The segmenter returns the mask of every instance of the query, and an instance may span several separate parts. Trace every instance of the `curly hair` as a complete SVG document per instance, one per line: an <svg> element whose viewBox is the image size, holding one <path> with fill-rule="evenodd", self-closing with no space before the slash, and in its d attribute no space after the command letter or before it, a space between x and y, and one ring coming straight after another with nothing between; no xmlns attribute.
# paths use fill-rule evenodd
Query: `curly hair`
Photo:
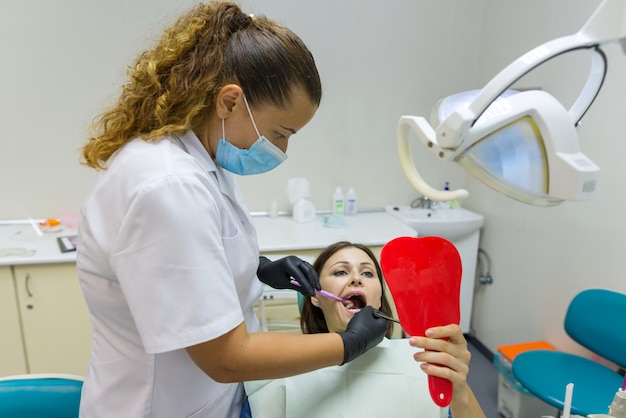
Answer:
<svg viewBox="0 0 626 418"><path fill-rule="evenodd" d="M94 133L82 149L82 163L96 169L105 169L103 163L124 144L137 137L149 141L163 136L182 134L206 121L208 110L214 108L217 95L221 88L228 83L236 83L243 89L250 104L271 104L283 109L287 107L293 87L301 87L316 106L321 102L321 83L313 56L298 36L288 29L267 18L245 15L235 3L219 1L199 4L178 19L174 25L165 31L156 47L140 54L128 72L129 81L123 87L116 104L96 118L92 126Z"/></svg>
<svg viewBox="0 0 626 418"><path fill-rule="evenodd" d="M313 268L319 275L328 259L341 250L348 248L356 248L365 252L374 264L382 289L381 304L380 311L390 316L393 315L390 304L385 293L384 281L381 267L372 251L366 246L362 244L345 241L341 241L330 245L323 250L314 261ZM313 305L311 301L311 297L304 297L302 305L300 322L301 324L301 329L304 334L325 333L329 332L323 312L320 308ZM389 321L386 337L391 338L393 331L393 323Z"/></svg>

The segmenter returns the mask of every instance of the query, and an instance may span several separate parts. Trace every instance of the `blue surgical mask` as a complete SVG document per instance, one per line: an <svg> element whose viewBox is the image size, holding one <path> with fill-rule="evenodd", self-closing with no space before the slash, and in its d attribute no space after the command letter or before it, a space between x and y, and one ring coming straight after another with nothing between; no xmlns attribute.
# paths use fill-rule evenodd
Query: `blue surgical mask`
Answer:
<svg viewBox="0 0 626 418"><path fill-rule="evenodd" d="M224 126L224 121L222 118L222 136L219 140L216 152L216 161L218 165L231 172L240 175L248 175L264 173L273 169L287 159L287 155L263 136L259 133L249 107L247 100L244 95L244 101L258 138L249 149L240 149L230 143L225 139Z"/></svg>

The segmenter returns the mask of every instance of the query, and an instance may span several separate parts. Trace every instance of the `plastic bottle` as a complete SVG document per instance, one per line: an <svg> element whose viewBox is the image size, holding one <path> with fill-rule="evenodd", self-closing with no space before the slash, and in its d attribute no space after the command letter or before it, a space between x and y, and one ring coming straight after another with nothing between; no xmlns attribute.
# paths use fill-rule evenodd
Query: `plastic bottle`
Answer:
<svg viewBox="0 0 626 418"><path fill-rule="evenodd" d="M610 416L620 418L626 418L626 391L620 388L616 393L608 411Z"/></svg>
<svg viewBox="0 0 626 418"><path fill-rule="evenodd" d="M355 188L349 188L347 194L346 192L345 201L345 214L348 215L356 215L357 213L357 195L354 189Z"/></svg>
<svg viewBox="0 0 626 418"><path fill-rule="evenodd" d="M271 200L270 204L269 215L270 218L274 219L278 218L278 202L275 200Z"/></svg>
<svg viewBox="0 0 626 418"><path fill-rule="evenodd" d="M449 201L442 201L437 204L438 208L445 209L450 209L451 207L451 202ZM449 191L449 182L445 182L444 192L445 191Z"/></svg>
<svg viewBox="0 0 626 418"><path fill-rule="evenodd" d="M345 206L344 208L345 198L343 193L341 187L337 187L332 197L332 206L331 210L333 215L344 215Z"/></svg>

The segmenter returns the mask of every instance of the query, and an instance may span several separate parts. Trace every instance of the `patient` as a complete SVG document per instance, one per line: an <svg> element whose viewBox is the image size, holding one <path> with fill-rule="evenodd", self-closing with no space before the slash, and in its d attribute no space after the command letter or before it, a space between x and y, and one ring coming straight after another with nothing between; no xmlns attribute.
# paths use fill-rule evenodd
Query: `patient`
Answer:
<svg viewBox="0 0 626 418"><path fill-rule="evenodd" d="M268 417L311 417L344 416L342 412L357 416L432 417L446 417L450 411L436 406L430 397L427 382L427 374L448 379L453 383L453 396L450 408L453 418L485 418L484 414L466 381L470 356L465 339L459 326L451 324L440 327L434 327L426 331L427 337L411 337L407 339L385 339L376 347L354 362L283 379L245 383L253 418ZM322 289L349 301L344 303L319 295L305 298L302 307L301 326L304 333L343 332L354 314L368 304L391 316L390 304L386 298L381 269L374 255L365 245L339 241L323 250L313 265L319 276ZM392 325L390 321L387 336L391 336Z"/></svg>

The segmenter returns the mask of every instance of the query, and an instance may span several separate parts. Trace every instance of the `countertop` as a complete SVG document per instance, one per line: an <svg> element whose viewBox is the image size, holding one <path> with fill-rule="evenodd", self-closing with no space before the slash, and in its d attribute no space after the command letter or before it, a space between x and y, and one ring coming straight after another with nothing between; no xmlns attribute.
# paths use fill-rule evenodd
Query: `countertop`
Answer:
<svg viewBox="0 0 626 418"><path fill-rule="evenodd" d="M0 224L0 266L7 265L41 264L52 263L74 263L76 259L75 251L62 253L56 238L77 234L75 230L62 226L54 232L40 232L40 236L31 223L25 221L20 223L4 224Z"/></svg>
<svg viewBox="0 0 626 418"><path fill-rule="evenodd" d="M417 232L393 216L381 210L375 212L359 213L353 216L344 216L346 227L329 227L323 225L322 216L317 216L314 221L303 223L296 222L289 216L280 216L276 218L271 218L267 216L253 216L252 220L256 228L260 251L265 252L296 250L320 249L338 241L345 240L371 246L382 246L392 239L401 236L417 236Z"/></svg>
<svg viewBox="0 0 626 418"><path fill-rule="evenodd" d="M252 216L253 223L256 227L259 245L262 252L271 252L320 249L338 241L345 240L371 246L381 246L397 236L417 236L417 232L393 216L381 210L342 217L343 227L325 227L322 220L325 215L318 215L314 221L303 223L295 222L291 216L280 216L276 218L265 216ZM76 258L75 251L62 253L56 238L77 234L75 230L66 227L54 232L42 232L40 236L28 221L17 223L0 223L0 266L75 262Z"/></svg>

